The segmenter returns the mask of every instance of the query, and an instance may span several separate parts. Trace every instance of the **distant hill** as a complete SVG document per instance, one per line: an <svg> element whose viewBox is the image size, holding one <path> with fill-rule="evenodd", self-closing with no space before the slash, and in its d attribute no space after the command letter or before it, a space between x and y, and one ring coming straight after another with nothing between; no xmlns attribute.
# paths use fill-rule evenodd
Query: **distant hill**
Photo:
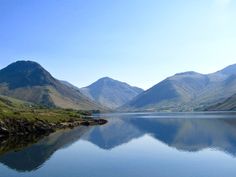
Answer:
<svg viewBox="0 0 236 177"><path fill-rule="evenodd" d="M121 110L144 111L142 110L157 111L185 111L202 110L210 105L215 104L221 102L235 93L236 93L236 65L231 65L220 71L210 74L202 74L194 72L190 72L180 73L166 79L144 92L139 95L119 109Z"/></svg>
<svg viewBox="0 0 236 177"><path fill-rule="evenodd" d="M206 108L205 110L208 111L236 111L236 94L234 94L234 95L228 98L224 101L217 104L212 105Z"/></svg>
<svg viewBox="0 0 236 177"><path fill-rule="evenodd" d="M137 87L133 87L129 85L126 83L115 80L108 77L104 77L87 87L81 89L82 93L83 93L91 99L105 106L113 109L118 107L126 103L142 92L143 92L143 90Z"/></svg>
<svg viewBox="0 0 236 177"><path fill-rule="evenodd" d="M67 85L56 79L47 71L41 66L38 63L30 61L18 61L11 64L5 68L0 71L0 94L3 95L8 96L22 100L46 106L53 107L69 108L78 109L88 110L95 109L103 109L103 107L95 103L85 96L78 90Z"/></svg>

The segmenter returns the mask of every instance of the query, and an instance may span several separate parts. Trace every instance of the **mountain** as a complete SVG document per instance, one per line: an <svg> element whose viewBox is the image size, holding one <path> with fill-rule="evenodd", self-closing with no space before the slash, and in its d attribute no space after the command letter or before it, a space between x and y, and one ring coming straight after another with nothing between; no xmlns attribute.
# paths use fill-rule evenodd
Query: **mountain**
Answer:
<svg viewBox="0 0 236 177"><path fill-rule="evenodd" d="M81 89L82 93L83 93L91 99L101 104L102 105L113 109L118 107L126 103L142 92L144 91L141 88L133 87L123 82L118 81L110 78L108 77L104 77L87 87L85 87Z"/></svg>
<svg viewBox="0 0 236 177"><path fill-rule="evenodd" d="M0 71L0 94L3 95L8 96L22 100L46 106L53 107L69 108L78 109L88 110L97 109L103 109L103 107L95 103L85 96L78 90L67 85L56 79L38 63L30 61L18 61L11 64L5 68Z"/></svg>
<svg viewBox="0 0 236 177"><path fill-rule="evenodd" d="M79 88L67 81L65 81L61 80L60 82L65 85L76 90L81 90Z"/></svg>
<svg viewBox="0 0 236 177"><path fill-rule="evenodd" d="M214 73L210 74L202 74L195 72L190 72L180 73L173 76L169 77L136 97L128 103L121 107L120 110L126 111L124 110L141 111L145 110L154 111L186 111L201 110L210 105L215 104L221 102L232 95L236 93L236 64L227 67L224 69Z"/></svg>
<svg viewBox="0 0 236 177"><path fill-rule="evenodd" d="M205 109L207 111L236 111L236 94L234 94L234 95L228 98L224 101L217 104L212 105Z"/></svg>

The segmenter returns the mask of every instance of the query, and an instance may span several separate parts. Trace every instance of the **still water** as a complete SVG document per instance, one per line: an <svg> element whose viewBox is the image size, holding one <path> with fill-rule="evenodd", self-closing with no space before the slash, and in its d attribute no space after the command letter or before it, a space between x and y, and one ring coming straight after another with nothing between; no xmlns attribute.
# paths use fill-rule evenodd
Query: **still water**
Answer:
<svg viewBox="0 0 236 177"><path fill-rule="evenodd" d="M37 141L35 138L28 138L27 143L22 140L12 139L1 142L0 149L0 177L236 177L236 113L140 113L138 114L113 114L99 115L109 121L106 125L93 127L81 127L71 130L59 131ZM30 139L34 139L34 142L30 142Z"/></svg>

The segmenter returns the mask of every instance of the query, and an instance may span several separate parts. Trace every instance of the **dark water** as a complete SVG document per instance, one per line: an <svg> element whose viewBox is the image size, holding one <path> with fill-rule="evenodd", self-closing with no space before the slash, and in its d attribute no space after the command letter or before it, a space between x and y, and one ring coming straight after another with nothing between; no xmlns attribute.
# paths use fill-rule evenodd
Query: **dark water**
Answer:
<svg viewBox="0 0 236 177"><path fill-rule="evenodd" d="M71 130L60 131L40 140L36 143L30 142L26 143L16 139L1 142L0 151L0 176L3 177L236 177L236 113L209 113L205 114L201 113L190 114L186 113L158 114L146 114L120 114L100 115L109 119L109 123L103 126L93 127L82 127Z"/></svg>

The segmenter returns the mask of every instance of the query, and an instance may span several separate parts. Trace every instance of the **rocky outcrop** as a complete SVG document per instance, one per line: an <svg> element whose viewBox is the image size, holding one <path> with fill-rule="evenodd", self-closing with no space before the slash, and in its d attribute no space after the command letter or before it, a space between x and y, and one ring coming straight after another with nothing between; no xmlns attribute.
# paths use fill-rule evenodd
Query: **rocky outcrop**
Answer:
<svg viewBox="0 0 236 177"><path fill-rule="evenodd" d="M73 128L79 126L80 126L101 125L107 123L107 121L102 119L93 119L89 118L83 119L70 119L69 121L65 122L51 123L47 121L38 119L35 121L30 121L26 119L17 119L5 118L7 119L0 120L0 138L2 137L15 136L21 136L31 134L38 134L43 135L51 133L59 129Z"/></svg>

